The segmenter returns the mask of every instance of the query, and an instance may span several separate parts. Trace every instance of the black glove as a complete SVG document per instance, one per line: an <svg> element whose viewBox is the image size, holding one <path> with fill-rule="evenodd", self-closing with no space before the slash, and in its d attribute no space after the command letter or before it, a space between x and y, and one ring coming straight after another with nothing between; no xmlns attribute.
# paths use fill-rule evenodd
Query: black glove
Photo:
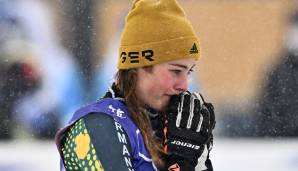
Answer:
<svg viewBox="0 0 298 171"><path fill-rule="evenodd" d="M179 95L173 96L170 100L166 117L166 134L165 149L167 153L166 166L169 170L174 170L179 167L183 171L194 171L199 159L203 154L209 156L209 152L211 148L209 148L212 138L212 131L215 125L215 119L213 107L211 103L205 103L201 95L194 93L184 92ZM204 162L208 159L206 158L203 162Z"/></svg>

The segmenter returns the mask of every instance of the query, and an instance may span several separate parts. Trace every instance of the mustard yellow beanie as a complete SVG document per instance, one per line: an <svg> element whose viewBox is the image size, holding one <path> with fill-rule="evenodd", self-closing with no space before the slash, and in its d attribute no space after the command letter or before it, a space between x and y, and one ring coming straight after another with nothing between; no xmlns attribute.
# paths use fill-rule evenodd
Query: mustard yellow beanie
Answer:
<svg viewBox="0 0 298 171"><path fill-rule="evenodd" d="M184 12L176 0L135 0L132 8L126 17L126 21L124 29L122 33L119 51L118 65L118 69L126 69L147 66L178 59L193 58L197 60L200 56L200 45L197 37L190 23L186 17Z"/></svg>

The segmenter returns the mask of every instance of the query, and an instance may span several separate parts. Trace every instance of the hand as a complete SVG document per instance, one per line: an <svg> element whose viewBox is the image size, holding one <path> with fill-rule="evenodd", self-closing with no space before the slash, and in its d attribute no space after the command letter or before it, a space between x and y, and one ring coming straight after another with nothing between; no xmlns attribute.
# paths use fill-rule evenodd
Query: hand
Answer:
<svg viewBox="0 0 298 171"><path fill-rule="evenodd" d="M168 155L167 164L169 167L175 164L175 168L179 166L182 170L194 170L198 163L198 159L204 160L201 156L207 152L203 153L212 138L212 131L215 125L215 119L213 107L211 103L206 103L201 95L194 93L186 92L181 93L181 94L173 96L170 100L166 117L166 136L165 147ZM209 149L208 152L209 155Z"/></svg>

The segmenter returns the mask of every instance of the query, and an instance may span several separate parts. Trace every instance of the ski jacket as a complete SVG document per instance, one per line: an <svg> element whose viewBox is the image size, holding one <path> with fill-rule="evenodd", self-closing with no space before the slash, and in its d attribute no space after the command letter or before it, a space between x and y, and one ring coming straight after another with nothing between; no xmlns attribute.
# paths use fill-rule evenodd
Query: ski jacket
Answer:
<svg viewBox="0 0 298 171"><path fill-rule="evenodd" d="M60 169L62 171L66 170L63 161L63 155L61 147L66 135L68 131L77 121L91 113L104 114L112 117L115 121L115 125L117 132L119 142L123 145L123 156L128 167L128 170L141 171L152 171L157 170L153 163L149 153L146 148L140 131L134 123L129 116L127 107L121 100L112 98L103 98L94 103L81 108L75 113L67 126L62 129L58 131L55 138L57 147L61 156ZM128 140L125 138L128 137ZM131 149L130 151L127 149Z"/></svg>

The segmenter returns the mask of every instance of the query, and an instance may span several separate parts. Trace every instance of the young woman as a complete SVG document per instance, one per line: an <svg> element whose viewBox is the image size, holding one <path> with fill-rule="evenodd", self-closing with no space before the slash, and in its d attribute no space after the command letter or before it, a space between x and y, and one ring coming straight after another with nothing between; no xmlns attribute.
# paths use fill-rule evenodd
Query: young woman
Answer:
<svg viewBox="0 0 298 171"><path fill-rule="evenodd" d="M56 143L61 156L61 170L97 170L114 171L133 170L138 171L171 170L176 171L213 170L209 155L213 141L212 131L215 124L213 105L205 102L200 94L187 91L189 75L193 70L200 55L198 39L193 30L182 9L175 0L136 0L126 19L126 23L121 39L121 44L119 49L118 70L114 83L104 96L96 102L80 109L76 112L68 125L56 134Z"/></svg>

